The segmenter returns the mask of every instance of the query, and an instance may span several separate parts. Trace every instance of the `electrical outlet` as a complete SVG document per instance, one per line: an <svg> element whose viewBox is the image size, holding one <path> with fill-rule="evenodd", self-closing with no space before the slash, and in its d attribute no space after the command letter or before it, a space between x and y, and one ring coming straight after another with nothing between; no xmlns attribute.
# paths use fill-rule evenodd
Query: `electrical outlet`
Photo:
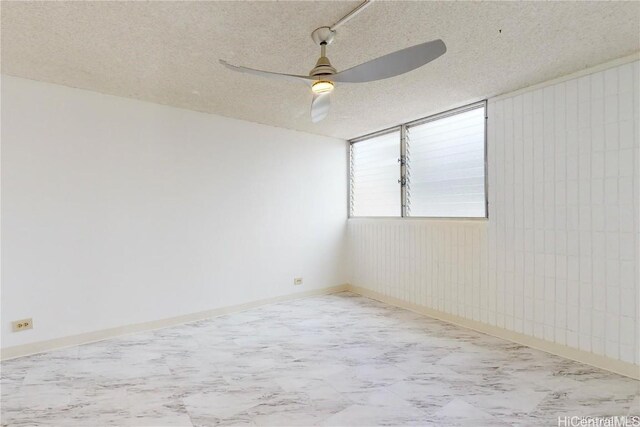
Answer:
<svg viewBox="0 0 640 427"><path fill-rule="evenodd" d="M33 323L31 318L27 318L29 319L24 319L12 322L12 328L13 332L18 332L33 328Z"/></svg>
<svg viewBox="0 0 640 427"><path fill-rule="evenodd" d="M302 285L303 283L303 278L301 277L297 277L295 278L294 279L294 285Z"/></svg>

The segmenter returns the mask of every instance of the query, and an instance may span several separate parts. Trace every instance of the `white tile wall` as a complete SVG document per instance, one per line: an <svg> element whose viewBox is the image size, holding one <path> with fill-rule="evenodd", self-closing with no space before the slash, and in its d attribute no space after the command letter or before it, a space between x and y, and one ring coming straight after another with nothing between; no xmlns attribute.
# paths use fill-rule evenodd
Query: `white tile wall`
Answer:
<svg viewBox="0 0 640 427"><path fill-rule="evenodd" d="M581 77L488 102L489 220L476 222L417 220L349 219L351 283L369 289L427 307L627 362L640 364L639 221L639 201L640 62L636 61Z"/></svg>

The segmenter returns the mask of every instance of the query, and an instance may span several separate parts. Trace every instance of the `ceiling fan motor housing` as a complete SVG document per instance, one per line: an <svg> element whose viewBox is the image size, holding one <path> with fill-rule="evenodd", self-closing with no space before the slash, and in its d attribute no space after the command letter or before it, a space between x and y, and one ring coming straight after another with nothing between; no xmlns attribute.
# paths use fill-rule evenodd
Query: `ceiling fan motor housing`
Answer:
<svg viewBox="0 0 640 427"><path fill-rule="evenodd" d="M324 75L331 75L336 73L337 71L331 64L329 60L326 56L321 56L318 60L315 67L310 71L309 76L316 76L320 77Z"/></svg>
<svg viewBox="0 0 640 427"><path fill-rule="evenodd" d="M321 47L321 56L318 60L314 68L310 71L309 75L313 77L317 76L320 77L324 75L331 75L337 73L337 71L331 64L329 60L326 56L326 46L331 43L334 39L336 32L327 27L321 27L315 30L314 30L311 36L314 41Z"/></svg>

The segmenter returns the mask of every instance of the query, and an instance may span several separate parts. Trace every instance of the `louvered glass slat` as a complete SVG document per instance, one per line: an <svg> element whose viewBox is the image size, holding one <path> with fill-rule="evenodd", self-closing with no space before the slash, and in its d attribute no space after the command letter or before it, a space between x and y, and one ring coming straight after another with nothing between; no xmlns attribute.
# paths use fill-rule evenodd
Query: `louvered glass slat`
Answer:
<svg viewBox="0 0 640 427"><path fill-rule="evenodd" d="M401 215L400 193L401 189L399 182L400 176L400 167L398 160L400 153L400 130L357 142L351 144L351 194L351 216L388 217L396 217Z"/></svg>
<svg viewBox="0 0 640 427"><path fill-rule="evenodd" d="M475 109L413 126L407 127L407 215L421 217L486 217L485 194L485 115L483 106Z"/></svg>

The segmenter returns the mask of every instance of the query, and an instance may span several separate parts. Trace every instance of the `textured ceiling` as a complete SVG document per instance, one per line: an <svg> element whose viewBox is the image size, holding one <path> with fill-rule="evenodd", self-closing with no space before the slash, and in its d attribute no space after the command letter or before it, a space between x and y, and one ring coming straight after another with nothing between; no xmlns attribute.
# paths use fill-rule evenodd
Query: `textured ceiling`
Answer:
<svg viewBox="0 0 640 427"><path fill-rule="evenodd" d="M333 96L332 111L327 119L314 125L309 118L310 91L303 85L235 73L218 64L219 57L232 63L281 72L307 74L320 53L309 36L313 28L330 25L360 2L2 2L2 73L233 117L283 127L347 139L472 101L514 90L640 51L640 2L376 2L341 28L327 53L336 68L344 69L395 50L437 38L444 39L449 51L431 64L403 76L372 83L338 86Z"/></svg>

